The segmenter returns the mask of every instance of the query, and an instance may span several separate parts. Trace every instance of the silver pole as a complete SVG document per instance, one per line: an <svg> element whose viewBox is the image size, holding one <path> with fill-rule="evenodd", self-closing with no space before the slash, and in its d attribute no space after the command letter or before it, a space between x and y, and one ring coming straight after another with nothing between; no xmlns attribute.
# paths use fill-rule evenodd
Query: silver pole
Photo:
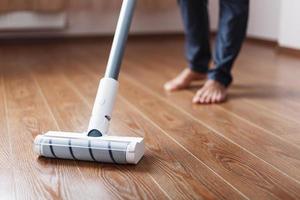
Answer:
<svg viewBox="0 0 300 200"><path fill-rule="evenodd" d="M105 77L110 78L114 78L112 79L118 80L118 78L124 53L130 27L132 20L135 7L136 3L136 0L123 0L122 6L114 38L110 54L108 61L107 68L105 73Z"/></svg>

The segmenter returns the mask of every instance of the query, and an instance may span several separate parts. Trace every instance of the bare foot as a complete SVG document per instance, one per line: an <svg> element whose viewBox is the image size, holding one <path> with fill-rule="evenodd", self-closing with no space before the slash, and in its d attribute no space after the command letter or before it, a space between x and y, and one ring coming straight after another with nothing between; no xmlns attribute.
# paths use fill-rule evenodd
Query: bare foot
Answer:
<svg viewBox="0 0 300 200"><path fill-rule="evenodd" d="M164 85L164 89L167 91L174 91L184 89L188 87L191 83L192 82L196 80L201 80L206 78L206 74L203 74L195 72L188 68L186 68L176 77Z"/></svg>
<svg viewBox="0 0 300 200"><path fill-rule="evenodd" d="M221 84L218 82L214 80L207 80L203 87L197 91L197 92L193 99L193 103L201 104L220 103L226 100L227 94L226 88Z"/></svg>

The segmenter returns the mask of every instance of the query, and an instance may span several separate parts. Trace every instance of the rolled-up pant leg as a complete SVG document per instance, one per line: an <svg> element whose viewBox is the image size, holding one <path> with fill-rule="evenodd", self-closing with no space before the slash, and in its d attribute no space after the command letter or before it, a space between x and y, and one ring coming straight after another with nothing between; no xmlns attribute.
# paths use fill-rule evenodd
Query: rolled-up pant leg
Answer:
<svg viewBox="0 0 300 200"><path fill-rule="evenodd" d="M210 70L208 74L209 79L216 80L225 86L229 86L233 79L232 78L231 70L235 60L239 53L246 34L248 18L249 10L249 0L220 0L220 14L219 25L214 55L214 69Z"/></svg>
<svg viewBox="0 0 300 200"><path fill-rule="evenodd" d="M203 73L208 73L208 67L211 57L210 47L209 40L209 21L207 5L208 5L208 0L178 0L183 20L185 30L186 40L186 56L192 71Z"/></svg>

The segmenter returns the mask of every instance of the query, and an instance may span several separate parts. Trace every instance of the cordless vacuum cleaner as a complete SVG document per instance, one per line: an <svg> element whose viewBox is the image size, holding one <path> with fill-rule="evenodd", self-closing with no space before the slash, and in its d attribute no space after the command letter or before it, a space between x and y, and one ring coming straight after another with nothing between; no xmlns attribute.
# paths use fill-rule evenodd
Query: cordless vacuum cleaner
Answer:
<svg viewBox="0 0 300 200"><path fill-rule="evenodd" d="M49 131L43 135L38 135L34 141L34 150L38 155L51 158L70 159L76 160L91 161L122 164L137 164L144 155L144 139L139 137L125 137L109 136L108 131L114 105L118 88L118 77L126 43L131 23L136 2L136 0L123 0L121 11L108 62L105 77L101 79L93 109L87 132L79 133Z"/></svg>

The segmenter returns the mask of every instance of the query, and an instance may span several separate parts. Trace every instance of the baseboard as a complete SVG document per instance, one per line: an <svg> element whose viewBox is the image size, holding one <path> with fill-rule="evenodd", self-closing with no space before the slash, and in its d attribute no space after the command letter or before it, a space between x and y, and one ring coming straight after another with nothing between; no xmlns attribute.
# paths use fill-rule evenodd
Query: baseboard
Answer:
<svg viewBox="0 0 300 200"><path fill-rule="evenodd" d="M247 37L246 41L262 45L270 46L274 48L276 51L276 53L285 54L287 54L299 57L300 55L300 50L298 49L291 48L285 47L281 47L277 41L274 41L268 40L252 37Z"/></svg>
<svg viewBox="0 0 300 200"><path fill-rule="evenodd" d="M277 51L278 49L278 53L282 54L286 54L298 57L300 57L300 50L296 49L289 48L285 47L282 47L278 46Z"/></svg>

